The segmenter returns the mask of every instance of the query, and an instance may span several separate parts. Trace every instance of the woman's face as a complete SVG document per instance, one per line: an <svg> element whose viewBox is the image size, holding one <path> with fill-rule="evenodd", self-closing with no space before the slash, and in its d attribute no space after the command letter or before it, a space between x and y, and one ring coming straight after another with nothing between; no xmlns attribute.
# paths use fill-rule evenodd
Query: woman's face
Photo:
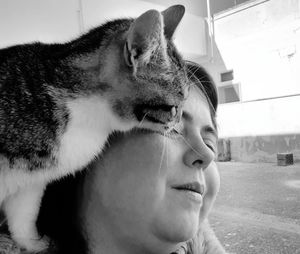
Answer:
<svg viewBox="0 0 300 254"><path fill-rule="evenodd" d="M176 128L182 135L174 134L169 137L154 133L139 131L134 132L114 138L111 145L104 154L103 158L94 164L95 168L88 177L86 186L91 189L90 194L91 201L98 204L96 209L99 213L99 218L105 219L106 223L111 223L110 227L121 236L118 236L125 241L131 241L150 248L154 246L164 248L189 239L195 235L199 227L199 222L207 209L203 208L203 203L210 206L212 202L204 202L207 194L208 199L215 195L219 187L219 176L216 169L212 162L216 148L217 137L211 117L210 110L207 100L197 87L192 87L183 112L182 121Z"/></svg>

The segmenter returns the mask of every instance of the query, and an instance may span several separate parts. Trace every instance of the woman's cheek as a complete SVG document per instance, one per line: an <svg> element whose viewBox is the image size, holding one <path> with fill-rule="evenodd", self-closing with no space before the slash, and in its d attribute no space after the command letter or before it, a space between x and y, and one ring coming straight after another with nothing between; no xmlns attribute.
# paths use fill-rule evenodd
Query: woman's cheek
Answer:
<svg viewBox="0 0 300 254"><path fill-rule="evenodd" d="M208 216L212 208L216 198L218 192L220 187L220 177L217 166L215 162L212 162L207 168L204 172L205 181L206 183L206 190L203 201L203 204L200 211L200 223Z"/></svg>
<svg viewBox="0 0 300 254"><path fill-rule="evenodd" d="M204 172L204 175L207 187L206 195L211 197L215 197L217 194L219 190L220 186L220 177L216 163L213 161L207 168Z"/></svg>

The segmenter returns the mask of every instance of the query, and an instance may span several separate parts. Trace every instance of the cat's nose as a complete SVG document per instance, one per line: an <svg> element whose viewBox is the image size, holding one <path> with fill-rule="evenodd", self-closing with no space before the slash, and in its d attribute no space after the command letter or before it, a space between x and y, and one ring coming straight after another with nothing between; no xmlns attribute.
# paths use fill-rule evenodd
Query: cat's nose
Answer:
<svg viewBox="0 0 300 254"><path fill-rule="evenodd" d="M182 113L182 109L177 106L173 106L171 109L171 115L174 120L175 118L175 122L177 122L177 123L181 121Z"/></svg>
<svg viewBox="0 0 300 254"><path fill-rule="evenodd" d="M164 117L167 117L166 122L170 122L175 120L177 123L178 118L182 117L181 116L181 111L177 105L164 105L164 108L163 106L166 116Z"/></svg>
<svg viewBox="0 0 300 254"><path fill-rule="evenodd" d="M177 115L178 107L177 106L173 106L171 109L171 113L172 117L175 117Z"/></svg>

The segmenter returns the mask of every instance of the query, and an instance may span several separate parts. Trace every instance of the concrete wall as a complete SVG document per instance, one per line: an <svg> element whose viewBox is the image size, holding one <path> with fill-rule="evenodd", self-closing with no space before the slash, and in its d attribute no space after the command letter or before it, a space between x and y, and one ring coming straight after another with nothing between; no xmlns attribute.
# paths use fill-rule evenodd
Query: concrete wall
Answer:
<svg viewBox="0 0 300 254"><path fill-rule="evenodd" d="M175 1L164 0L160 1L152 0L145 1L139 0L113 0L107 1L91 0L87 1L81 0L70 0L66 1L54 0L28 0L24 1L14 0L0 0L0 47L4 47L16 44L35 41L50 42L64 42L72 39L91 28L99 25L106 21L114 18L135 17L150 9L163 10L171 5L179 3L184 4L184 1ZM185 58L200 57L207 54L206 41L206 23L204 17L206 14L206 0L189 0L185 3L187 4L186 13L179 27L175 36L175 42L178 48L183 54ZM198 9L202 11L194 11Z"/></svg>
<svg viewBox="0 0 300 254"><path fill-rule="evenodd" d="M78 12L79 8L77 0L70 0L66 1L56 0L28 0L24 1L16 0L0 0L0 48L16 44L35 41L54 42L59 42L68 40L73 37L79 35Z"/></svg>
<svg viewBox="0 0 300 254"><path fill-rule="evenodd" d="M294 133L300 133L300 96L294 96L292 97L288 97L240 103L232 103L221 105L220 106L217 113L218 127L219 127L220 137L233 137L250 136L273 135L278 135Z"/></svg>
<svg viewBox="0 0 300 254"><path fill-rule="evenodd" d="M233 82L239 82L241 89L241 102L237 103L220 105L219 110L220 137L254 135L269 135L287 133L300 133L299 119L295 116L299 115L300 102L299 98L291 97L284 97L300 94L300 74L298 70L300 65L300 32L295 28L300 26L299 1L291 0L273 0L264 2L256 1L260 4L236 12L224 13L222 17L217 17L215 23L216 42L213 61L205 65L211 70L217 84L221 87L220 72L233 69L235 78ZM268 100L275 97L280 97L275 100ZM256 102L260 100L265 102ZM238 122L238 125L233 124Z"/></svg>
<svg viewBox="0 0 300 254"><path fill-rule="evenodd" d="M296 162L300 162L300 134L296 134L282 135L269 135L265 136L245 137L241 137L229 138L230 142L231 154L231 159L235 161L254 162L268 162L277 163L277 153L293 153L294 161Z"/></svg>
<svg viewBox="0 0 300 254"><path fill-rule="evenodd" d="M215 37L217 46L222 58L221 64L225 65L226 69L234 69L235 82L240 82L242 90L242 100L246 101L300 93L300 72L297 70L300 65L300 56L299 52L300 42L300 32L299 28L300 22L299 1L291 0L273 0L269 1L255 1L261 3L235 12L225 13L215 17ZM221 79L218 74L217 80ZM219 64L217 59L215 64Z"/></svg>
<svg viewBox="0 0 300 254"><path fill-rule="evenodd" d="M153 0L149 1L131 0L110 0L109 2L96 0L91 0L87 1L82 1L83 11L83 19L85 30L95 26L100 23L113 18L128 17L136 17L150 9L156 9L161 11L172 5L180 3L184 4L183 1L172 2L167 0L163 1L157 1ZM192 10L196 8L205 9L206 6L204 1L197 2L195 1L188 1L186 12L175 34L175 43L179 50L184 56L186 58L190 58L194 56L202 56L207 54L206 41L206 23L204 17L191 13ZM201 8L200 4L204 6Z"/></svg>
<svg viewBox="0 0 300 254"><path fill-rule="evenodd" d="M300 9L298 0L258 0L220 14L214 17L215 39L213 46L213 54L208 58L204 58L197 60L209 69L218 86L222 86L220 79L220 73L232 69L234 73L234 79L231 83L240 83L241 93L241 102L224 104L219 106L218 119L220 137L232 140L231 155L234 160L255 161L272 161L276 159L275 153L285 150L292 152L299 158L299 146L286 146L284 142L291 140L299 144L300 124L300 74L299 70L300 62ZM272 146L273 150L269 150Z"/></svg>

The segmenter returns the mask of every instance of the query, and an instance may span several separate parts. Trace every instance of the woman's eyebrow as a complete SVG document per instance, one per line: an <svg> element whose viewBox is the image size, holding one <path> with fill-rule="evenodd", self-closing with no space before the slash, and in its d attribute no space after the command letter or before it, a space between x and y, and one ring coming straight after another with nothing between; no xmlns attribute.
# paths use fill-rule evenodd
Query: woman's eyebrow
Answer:
<svg viewBox="0 0 300 254"><path fill-rule="evenodd" d="M204 132L212 134L217 140L218 138L218 134L215 128L210 125L206 125L202 127L202 129ZM182 116L183 119L190 122L193 120L193 116L189 112L183 111Z"/></svg>
<svg viewBox="0 0 300 254"><path fill-rule="evenodd" d="M216 129L209 125L207 125L202 128L204 132L212 134L216 139L218 139L218 135Z"/></svg>

